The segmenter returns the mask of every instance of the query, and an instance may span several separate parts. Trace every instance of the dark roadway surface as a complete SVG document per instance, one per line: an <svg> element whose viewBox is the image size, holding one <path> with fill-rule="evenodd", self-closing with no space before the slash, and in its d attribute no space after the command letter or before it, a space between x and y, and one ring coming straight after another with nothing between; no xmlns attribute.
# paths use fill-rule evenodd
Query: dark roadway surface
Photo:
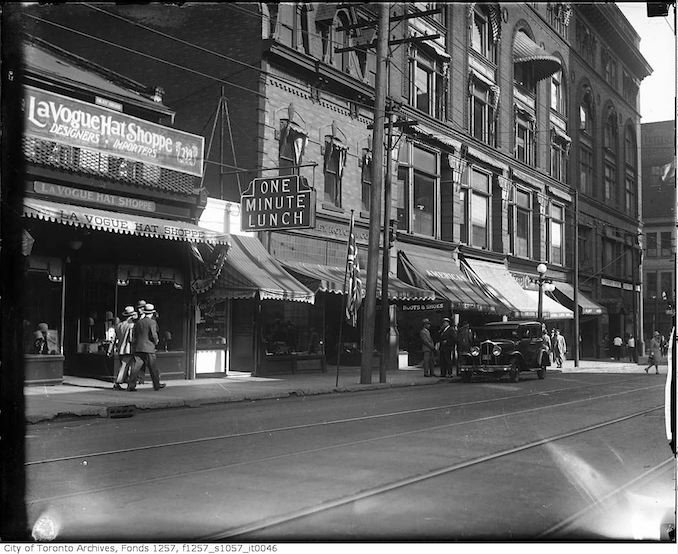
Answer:
<svg viewBox="0 0 678 554"><path fill-rule="evenodd" d="M550 374L546 380L526 379L518 383L459 383L216 405L190 409L156 410L123 420L93 419L36 424L27 428L27 507L31 526L40 518L57 528L57 540L205 540L232 537L236 541L319 540L566 540L579 539L666 540L661 524L675 522L675 473L664 432L663 412L664 382L643 374ZM626 416L633 416L586 432L576 432Z"/></svg>

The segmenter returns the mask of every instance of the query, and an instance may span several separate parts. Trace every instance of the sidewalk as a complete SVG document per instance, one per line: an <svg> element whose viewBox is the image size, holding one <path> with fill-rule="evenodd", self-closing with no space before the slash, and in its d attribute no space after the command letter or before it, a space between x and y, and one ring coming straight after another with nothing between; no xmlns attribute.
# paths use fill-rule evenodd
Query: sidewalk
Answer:
<svg viewBox="0 0 678 554"><path fill-rule="evenodd" d="M116 411L128 411L200 406L208 404L331 393L352 392L366 390L436 384L449 381L424 376L421 367L410 367L387 372L387 383L379 383L379 371L373 371L371 384L360 384L360 367L341 367L339 373L339 383L336 387L336 368L328 368L327 373L317 373L285 375L274 377L253 377L250 373L232 372L227 377L190 380L167 380L167 387L160 391L154 391L150 383L137 387L137 393L113 390L111 382L66 376L62 385L25 387L25 410L27 423L36 423L60 417L107 417ZM561 370L551 366L548 371L555 373L642 373L645 366L627 362L582 360L576 369L572 360L567 360ZM666 374L666 362L659 372Z"/></svg>

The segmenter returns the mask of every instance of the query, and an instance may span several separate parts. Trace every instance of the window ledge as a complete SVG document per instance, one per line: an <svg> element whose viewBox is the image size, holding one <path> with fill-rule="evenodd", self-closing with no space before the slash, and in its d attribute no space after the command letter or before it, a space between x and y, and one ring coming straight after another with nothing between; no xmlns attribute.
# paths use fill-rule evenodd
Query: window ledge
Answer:
<svg viewBox="0 0 678 554"><path fill-rule="evenodd" d="M326 203L322 203L321 205L322 209L329 211L341 213L345 213L345 210L341 207L337 206L333 204Z"/></svg>
<svg viewBox="0 0 678 554"><path fill-rule="evenodd" d="M369 220L370 219L370 215L369 212L365 212L361 210L359 213L359 217L365 219Z"/></svg>

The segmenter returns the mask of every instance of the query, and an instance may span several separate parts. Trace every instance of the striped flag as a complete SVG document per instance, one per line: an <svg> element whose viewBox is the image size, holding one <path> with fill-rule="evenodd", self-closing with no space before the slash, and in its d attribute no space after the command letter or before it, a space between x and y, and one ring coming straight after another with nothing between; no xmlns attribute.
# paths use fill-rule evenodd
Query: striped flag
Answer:
<svg viewBox="0 0 678 554"><path fill-rule="evenodd" d="M345 314L347 322L354 327L357 325L357 313L362 301L362 297L363 285L360 276L360 271L357 248L354 230L354 217L352 213L351 219L348 243L347 264L346 273L347 271L348 284L346 294L346 305Z"/></svg>

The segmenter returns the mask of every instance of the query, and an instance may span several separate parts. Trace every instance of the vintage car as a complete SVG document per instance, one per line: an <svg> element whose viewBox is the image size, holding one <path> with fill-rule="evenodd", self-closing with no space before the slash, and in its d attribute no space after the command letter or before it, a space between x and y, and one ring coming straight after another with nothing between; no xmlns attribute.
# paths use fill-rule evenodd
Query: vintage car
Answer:
<svg viewBox="0 0 678 554"><path fill-rule="evenodd" d="M498 378L506 376L515 383L519 380L521 372L536 372L538 379L544 379L550 360L547 346L542 341L542 323L533 321L510 321L506 322L494 322L473 329L473 338L467 352L459 352L459 370L462 381L469 381L475 376L492 376Z"/></svg>

